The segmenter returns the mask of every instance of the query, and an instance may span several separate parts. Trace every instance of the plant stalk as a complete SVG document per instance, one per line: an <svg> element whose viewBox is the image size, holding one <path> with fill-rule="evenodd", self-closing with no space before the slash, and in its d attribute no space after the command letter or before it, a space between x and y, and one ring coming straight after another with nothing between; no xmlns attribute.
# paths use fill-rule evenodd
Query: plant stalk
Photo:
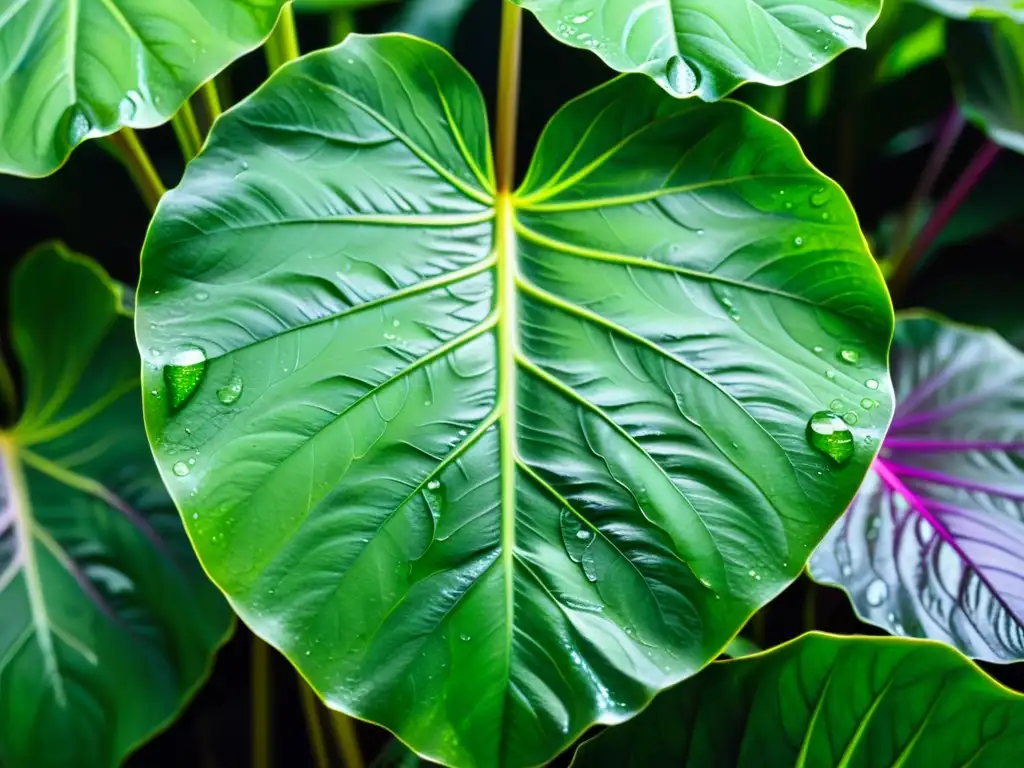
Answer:
<svg viewBox="0 0 1024 768"><path fill-rule="evenodd" d="M338 44L344 41L349 34L356 31L356 25L355 14L351 8L340 8L335 10L331 13L329 18L331 31L330 38L332 44Z"/></svg>
<svg viewBox="0 0 1024 768"><path fill-rule="evenodd" d="M938 179L945 167L965 126L965 119L958 106L955 104L943 120L932 151L901 221L898 231L893 241L891 255L898 259L903 257L911 242L911 233L923 204L931 197Z"/></svg>
<svg viewBox="0 0 1024 768"><path fill-rule="evenodd" d="M13 377L1 352L0 354L0 415L3 419L3 424L6 424L8 419L13 421L17 415L17 391L15 386Z"/></svg>
<svg viewBox="0 0 1024 768"><path fill-rule="evenodd" d="M520 80L522 9L507 0L503 1L499 63L496 152L496 172L498 193L510 193L515 183L516 149Z"/></svg>
<svg viewBox="0 0 1024 768"><path fill-rule="evenodd" d="M195 114L190 102L186 100L179 110L173 116L171 122L175 133L184 159L186 163L190 162L198 153L202 144L202 136L199 129Z"/></svg>
<svg viewBox="0 0 1024 768"><path fill-rule="evenodd" d="M254 634L252 639L251 670L252 699L251 704L251 743L253 768L270 768L272 761L272 741L270 704L271 694L270 647Z"/></svg>
<svg viewBox="0 0 1024 768"><path fill-rule="evenodd" d="M890 281L890 292L895 300L901 298L909 282L920 259L927 253L974 188L986 174L1000 153L1001 147L988 139L971 161L944 199L940 203L906 254L900 261Z"/></svg>
<svg viewBox="0 0 1024 768"><path fill-rule="evenodd" d="M289 3L284 5L274 30L264 47L269 71L271 75L285 63L299 57L300 53L294 11L292 5Z"/></svg>
<svg viewBox="0 0 1024 768"><path fill-rule="evenodd" d="M222 112L222 106L216 80L215 78L207 81L200 90L200 94L207 122L206 131L207 135L214 121L219 117Z"/></svg>
<svg viewBox="0 0 1024 768"><path fill-rule="evenodd" d="M320 709L316 695L306 681L299 676L298 682L302 706L315 763L317 768L330 768L330 759L325 735L319 710Z"/></svg>
<svg viewBox="0 0 1024 768"><path fill-rule="evenodd" d="M330 716L336 742L343 759L346 768L365 768L359 744L355 723L352 718L341 712L331 711Z"/></svg>
<svg viewBox="0 0 1024 768"><path fill-rule="evenodd" d="M136 133L133 129L126 127L106 139L114 150L121 163L125 166L149 210L153 212L162 196L167 192L165 187Z"/></svg>

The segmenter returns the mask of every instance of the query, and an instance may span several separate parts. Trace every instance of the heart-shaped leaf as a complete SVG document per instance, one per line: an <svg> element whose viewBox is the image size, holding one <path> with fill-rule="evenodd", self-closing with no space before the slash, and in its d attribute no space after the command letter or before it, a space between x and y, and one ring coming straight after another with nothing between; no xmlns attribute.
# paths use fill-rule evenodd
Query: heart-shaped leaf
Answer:
<svg viewBox="0 0 1024 768"><path fill-rule="evenodd" d="M996 335L926 317L909 317L899 321L892 359L898 406L883 452L853 504L816 553L809 569L815 579L847 589L860 617L892 632L945 641L970 656L991 661L1024 660L1024 399L1024 356Z"/></svg>
<svg viewBox="0 0 1024 768"><path fill-rule="evenodd" d="M705 100L718 100L746 81L781 86L820 68L848 48L865 46L866 34L881 13L881 0L512 0L532 12L552 35L569 45L591 50L619 72L644 72L674 96L698 96Z"/></svg>
<svg viewBox="0 0 1024 768"><path fill-rule="evenodd" d="M1019 0L915 0L919 3L952 18L963 19L992 19L1008 17L1024 23L1024 4Z"/></svg>
<svg viewBox="0 0 1024 768"><path fill-rule="evenodd" d="M122 127L149 128L164 123L200 85L244 53L254 48L271 32L284 0L0 0L0 172L43 177L61 166L75 146L87 139L112 134Z"/></svg>
<svg viewBox="0 0 1024 768"><path fill-rule="evenodd" d="M578 749L573 768L668 765L698 768L785 768L811 766L918 766L930 768L1000 768L1016 764L1024 750L1024 698L998 685L963 657L940 644L885 638L846 638L813 633L762 654L714 664L694 678L659 696L646 711L629 723L607 730Z"/></svg>
<svg viewBox="0 0 1024 768"><path fill-rule="evenodd" d="M992 140L1001 145L1024 154L1024 25L1005 20L992 23L947 23L947 51L949 64L957 89L959 102L966 115L989 135Z"/></svg>
<svg viewBox="0 0 1024 768"><path fill-rule="evenodd" d="M11 287L11 341L23 368L26 393L20 419L11 431L0 431L0 764L7 766L111 766L165 725L179 712L208 672L212 654L230 629L230 611L198 566L148 451L140 409L138 358L133 342L127 290L111 281L95 264L52 244L29 254L14 271Z"/></svg>
<svg viewBox="0 0 1024 768"><path fill-rule="evenodd" d="M886 293L843 192L809 165L789 133L740 104L674 100L644 76L617 79L565 106L545 131L524 187L514 194L495 192L484 102L467 73L441 48L404 36L358 37L289 65L218 123L207 146L157 212L144 250L138 335L145 360L147 422L159 462L204 563L254 630L288 655L332 706L390 727L424 756L456 764L535 765L546 761L595 721L618 722L639 710L656 691L696 671L716 656L749 616L795 577L812 548L853 497L891 417L886 362L892 318Z"/></svg>

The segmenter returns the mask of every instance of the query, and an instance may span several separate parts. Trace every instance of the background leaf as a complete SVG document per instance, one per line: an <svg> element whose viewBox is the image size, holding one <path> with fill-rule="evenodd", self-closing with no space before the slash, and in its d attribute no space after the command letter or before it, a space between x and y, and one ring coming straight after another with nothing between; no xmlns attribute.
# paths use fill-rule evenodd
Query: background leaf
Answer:
<svg viewBox="0 0 1024 768"><path fill-rule="evenodd" d="M163 472L204 562L249 626L292 659L332 706L389 727L425 756L453 764L534 765L548 760L594 722L619 722L642 708L654 693L713 660L753 612L798 575L810 551L854 495L890 419L886 364L892 309L844 194L810 166L786 131L740 104L674 100L644 76L621 78L565 106L544 133L523 188L513 195L494 194L484 101L468 75L440 48L405 36L357 37L288 66L220 121L180 186L163 201L144 250L138 330L145 361L147 425Z"/></svg>
<svg viewBox="0 0 1024 768"><path fill-rule="evenodd" d="M0 172L34 177L47 175L61 166L74 147L86 139L112 134L122 127L147 128L165 123L198 87L239 56L258 46L271 30L285 0L47 0L0 0Z"/></svg>
<svg viewBox="0 0 1024 768"><path fill-rule="evenodd" d="M1024 8L1019 0L915 0L919 3L952 18L964 19L973 18L985 18L989 19L1007 17L1024 22Z"/></svg>
<svg viewBox="0 0 1024 768"><path fill-rule="evenodd" d="M1014 764L1024 748L1024 698L998 685L960 655L939 644L880 638L847 638L812 633L763 654L712 665L694 678L659 696L646 711L629 723L607 730L578 749L574 767L674 765L702 768L788 768L792 766L898 765L917 768L1002 767Z"/></svg>
<svg viewBox="0 0 1024 768"><path fill-rule="evenodd" d="M512 0L535 14L547 30L568 45L591 50L619 72L643 72L654 78L665 90L676 96L698 96L706 101L719 99L746 81L781 86L820 68L846 49L865 46L865 36L882 9L879 0L678 0Z"/></svg>
<svg viewBox="0 0 1024 768"><path fill-rule="evenodd" d="M133 347L131 318L124 306L126 293L91 262L51 244L27 256L16 269L11 286L13 346L22 365L27 394L21 419L12 432L0 432L0 675L0 764L7 766L111 766L171 720L206 676L212 655L231 626L228 608L199 568L147 449L139 405L138 358Z"/></svg>
<svg viewBox="0 0 1024 768"><path fill-rule="evenodd" d="M958 99L965 114L997 143L1024 155L1024 26L1010 21L992 23L948 23L947 28L947 45L948 59L957 90Z"/></svg>
<svg viewBox="0 0 1024 768"><path fill-rule="evenodd" d="M881 456L850 509L829 535L811 560L810 573L815 579L847 589L860 617L892 632L941 640L972 656L991 661L1014 661L1024 658L1024 546L1024 495L1020 491L1024 469L1024 356L994 334L929 318L912 316L899 321L892 362L898 407Z"/></svg>

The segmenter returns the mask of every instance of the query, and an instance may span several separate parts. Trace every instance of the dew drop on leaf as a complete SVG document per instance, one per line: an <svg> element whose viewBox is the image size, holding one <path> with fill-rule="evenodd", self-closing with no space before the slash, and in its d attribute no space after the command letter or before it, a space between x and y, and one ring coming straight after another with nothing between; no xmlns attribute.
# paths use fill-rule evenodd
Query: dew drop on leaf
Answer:
<svg viewBox="0 0 1024 768"><path fill-rule="evenodd" d="M836 354L841 361L851 364L856 364L860 359L860 355L856 350L850 349L842 349Z"/></svg>
<svg viewBox="0 0 1024 768"><path fill-rule="evenodd" d="M837 27L844 30L849 31L855 29L855 22L851 19L842 15L834 15L830 17L831 22Z"/></svg>
<svg viewBox="0 0 1024 768"><path fill-rule="evenodd" d="M814 414L808 422L806 432L807 438L812 447L824 454L837 466L844 466L854 455L854 442L852 434L846 422L837 414L831 411L821 411Z"/></svg>
<svg viewBox="0 0 1024 768"><path fill-rule="evenodd" d="M240 377L235 376L231 378L227 385L217 390L217 397L220 402L225 405L231 405L238 401L242 394L243 390L243 383Z"/></svg>
<svg viewBox="0 0 1024 768"><path fill-rule="evenodd" d="M207 366L206 354L199 347L188 347L179 351L173 356L171 364L165 366L163 373L164 382L169 394L170 405L172 410L180 409L194 394L198 388L205 374Z"/></svg>
<svg viewBox="0 0 1024 768"><path fill-rule="evenodd" d="M188 464L182 461L178 461L173 465L172 470L175 475L179 477L183 477L187 476L191 472L190 468Z"/></svg>
<svg viewBox="0 0 1024 768"><path fill-rule="evenodd" d="M827 204L831 197L831 193L829 189L822 187L817 190L811 195L810 200L811 205L815 207L821 207Z"/></svg>
<svg viewBox="0 0 1024 768"><path fill-rule="evenodd" d="M840 399L837 398L829 403L829 409L833 411L838 411L844 408L844 402Z"/></svg>
<svg viewBox="0 0 1024 768"><path fill-rule="evenodd" d="M869 398L863 398L860 403L861 407L865 410L870 410L876 407L878 402Z"/></svg>
<svg viewBox="0 0 1024 768"><path fill-rule="evenodd" d="M877 390L879 387L879 382L874 379L868 379L865 383L866 387L871 390Z"/></svg>
<svg viewBox="0 0 1024 768"><path fill-rule="evenodd" d="M685 61L681 56L675 55L670 58L666 66L665 75L667 85L676 95L684 97L692 95L697 89L699 85L699 73Z"/></svg>

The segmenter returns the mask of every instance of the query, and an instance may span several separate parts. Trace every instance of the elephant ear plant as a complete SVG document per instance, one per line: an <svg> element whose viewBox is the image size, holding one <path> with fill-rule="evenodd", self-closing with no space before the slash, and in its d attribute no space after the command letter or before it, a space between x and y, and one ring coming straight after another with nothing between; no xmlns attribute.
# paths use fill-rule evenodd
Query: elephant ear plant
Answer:
<svg viewBox="0 0 1024 768"><path fill-rule="evenodd" d="M112 765L174 714L199 680L229 621L194 560L154 478L161 475L203 569L247 627L286 657L337 716L347 765L360 763L346 715L384 726L419 755L450 766L532 766L548 763L594 725L613 726L577 754L579 764L622 764L641 747L695 765L800 765L990 759L1020 748L1024 724L1019 697L998 688L954 650L923 640L847 639L815 634L763 654L712 665L753 617L801 574L824 537L813 572L870 604L881 588L915 617L934 607L925 595L911 607L893 543L875 586L832 556L847 533L839 518L877 504L874 495L933 469L909 469L881 450L896 406L888 369L895 319L886 287L845 191L811 165L790 132L727 94L745 82L780 86L822 68L845 49L862 46L881 9L879 0L503 0L494 129L479 87L447 50L408 34L359 35L299 58L292 6L271 0L32 2L0 0L0 167L26 176L52 172L83 139L104 136L155 211L144 245L134 319L142 372L123 344L130 314L122 291L93 265L54 246L26 258L14 280L13 345L23 364L24 414L1 436L0 602L0 709L0 765L38 765L42 721L73 735L51 764ZM522 25L526 11L566 44L590 50L621 74L567 103L548 121L521 180L515 175ZM1002 660L1020 651L1020 609L983 570L1005 562L951 523L942 539L965 562L959 649ZM214 75L267 36L268 81L223 115ZM960 391L941 347L929 370L896 356L904 410ZM134 131L171 119L188 164L179 185L168 193ZM45 272L64 298L57 324L46 324L36 296ZM996 501L975 512L973 524L998 533L1018 522ZM938 722L969 716L976 739L947 750ZM904 320L899 339L945 338L938 320ZM999 441L1002 471L1020 445L996 427L969 440ZM350 19L355 2L302 3ZM138 448L140 399L155 463ZM975 476L979 462L966 458L947 471ZM960 625L946 610L938 623L952 636ZM314 731L314 753L326 765L323 735Z"/></svg>

